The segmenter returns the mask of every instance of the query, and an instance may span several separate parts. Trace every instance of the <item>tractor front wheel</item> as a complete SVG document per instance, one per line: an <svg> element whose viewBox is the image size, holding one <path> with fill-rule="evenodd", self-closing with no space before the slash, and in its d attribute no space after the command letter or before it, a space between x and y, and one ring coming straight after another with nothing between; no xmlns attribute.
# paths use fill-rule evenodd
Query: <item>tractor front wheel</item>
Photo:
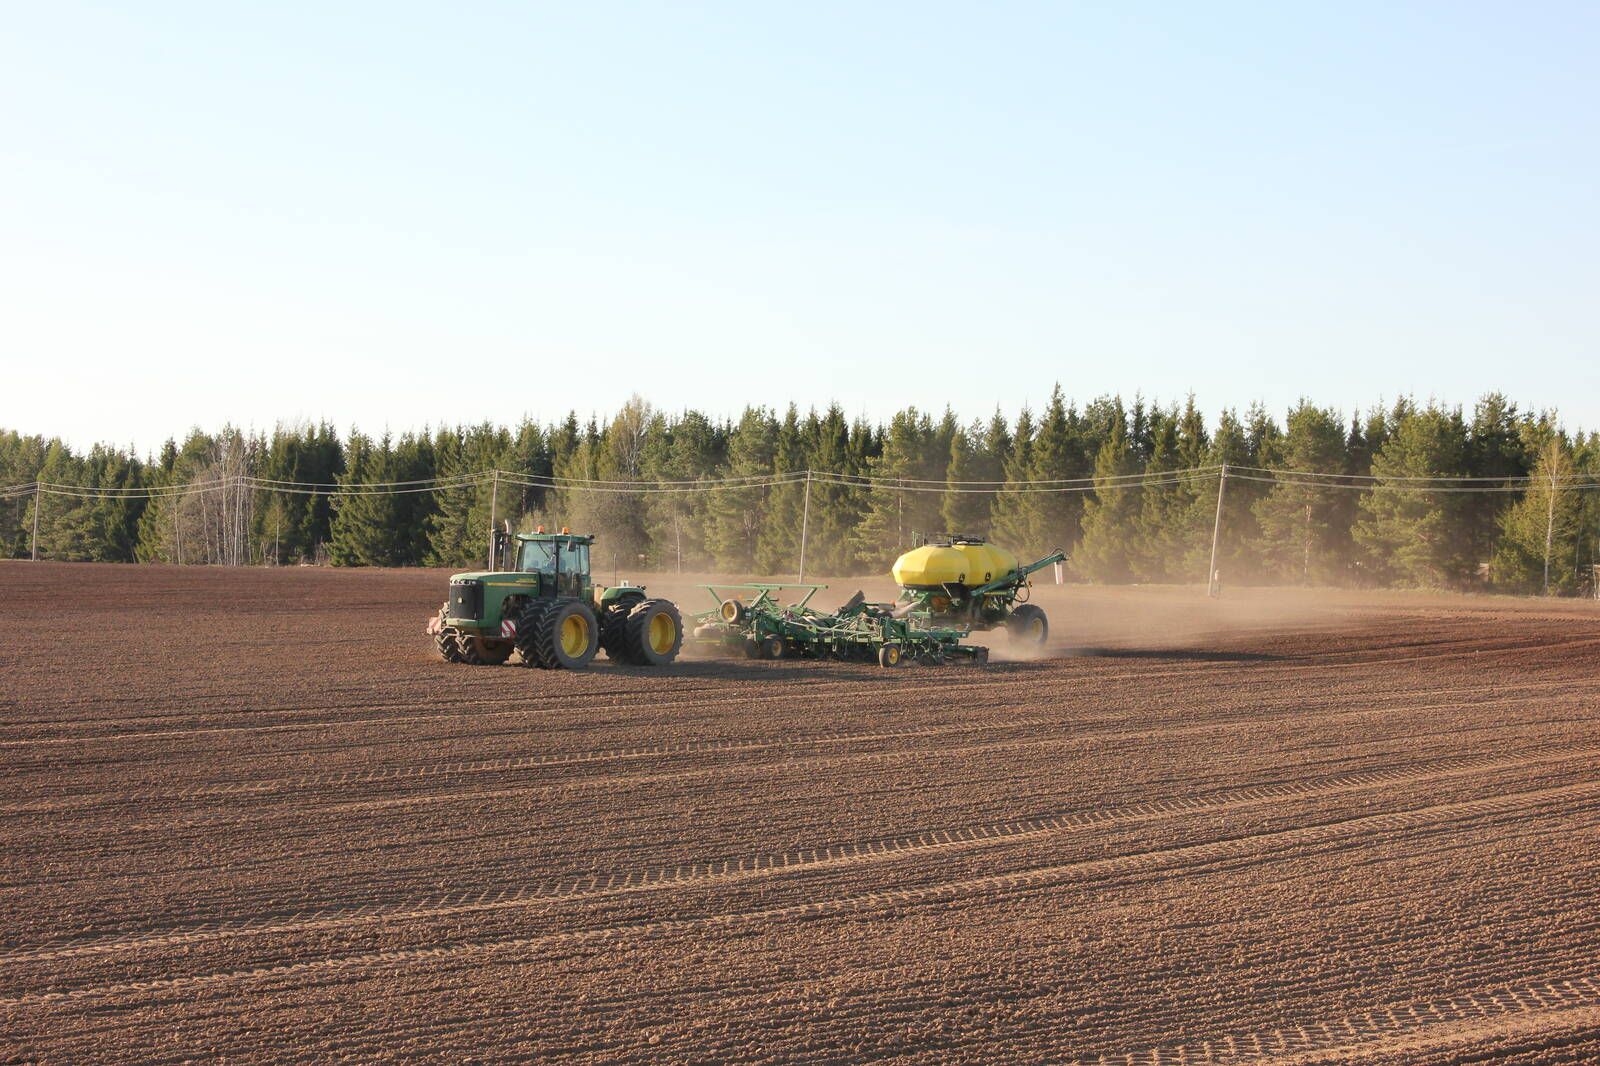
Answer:
<svg viewBox="0 0 1600 1066"><path fill-rule="evenodd" d="M514 648L512 641L485 638L461 633L456 638L460 661L473 665L501 665L508 660Z"/></svg>
<svg viewBox="0 0 1600 1066"><path fill-rule="evenodd" d="M1030 650L1042 650L1048 639L1049 626L1045 612L1037 606L1030 604L1023 604L1015 608L1006 622L1006 628L1011 641Z"/></svg>
<svg viewBox="0 0 1600 1066"><path fill-rule="evenodd" d="M450 663L459 663L463 661L457 639L457 631L443 624L448 607L448 603L441 605L438 617L439 626L434 634L435 647L441 659Z"/></svg>

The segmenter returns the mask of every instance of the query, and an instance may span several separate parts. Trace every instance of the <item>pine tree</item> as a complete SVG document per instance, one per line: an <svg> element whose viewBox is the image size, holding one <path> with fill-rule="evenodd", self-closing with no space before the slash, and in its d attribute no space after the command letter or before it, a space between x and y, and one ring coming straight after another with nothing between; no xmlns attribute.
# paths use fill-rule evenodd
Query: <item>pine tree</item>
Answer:
<svg viewBox="0 0 1600 1066"><path fill-rule="evenodd" d="M1348 527L1343 524L1342 502L1352 493L1346 489L1299 484L1286 477L1284 483L1276 485L1252 507L1261 534L1256 543L1262 567L1271 576L1307 584L1333 582L1344 576L1349 554ZM1344 472L1346 440L1340 418L1332 409L1318 408L1303 399L1289 414L1278 454L1287 470L1335 474Z"/></svg>
<svg viewBox="0 0 1600 1066"><path fill-rule="evenodd" d="M1523 441L1523 420L1519 418L1516 405L1498 392L1487 394L1477 402L1468 432L1464 473L1471 476L1510 480L1527 476L1536 457ZM1466 527L1461 533L1468 541L1470 558L1477 562L1488 561L1494 553L1509 503L1507 494L1487 492L1473 495L1463 502L1462 509Z"/></svg>
<svg viewBox="0 0 1600 1066"><path fill-rule="evenodd" d="M734 484L708 493L706 542L714 567L722 572L747 573L757 566L757 553L760 535L767 521L773 489L766 485L744 488ZM723 474L729 479L754 479L773 475L778 433L778 420L768 408L746 407L728 440L728 462Z"/></svg>
<svg viewBox="0 0 1600 1066"><path fill-rule="evenodd" d="M1018 416L1012 436L1010 452L1003 461L1002 476L1005 486L996 495L991 517L992 538L1023 555L1034 548L1034 530L1040 526L1038 501L1035 493L1027 489L1027 483L1032 479L1034 438L1035 434L1032 413L1025 406Z"/></svg>
<svg viewBox="0 0 1600 1066"><path fill-rule="evenodd" d="M1041 418L1030 458L1029 475L1036 482L1058 482L1089 477L1091 470L1083 445L1083 432L1076 409L1065 403L1061 388L1057 383ZM1080 538L1084 493L1069 486L1062 486L1053 491L1040 492L1034 496L1029 536L1031 558L1056 548L1068 548Z"/></svg>
<svg viewBox="0 0 1600 1066"><path fill-rule="evenodd" d="M776 473L792 475L790 479L773 487L768 494L767 517L757 536L756 560L759 571L764 575L773 576L794 573L798 567L802 524L807 519L805 501L810 486L794 475L803 475L811 463L796 406L790 404L776 432L773 465ZM815 421L814 411L810 420Z"/></svg>
<svg viewBox="0 0 1600 1066"><path fill-rule="evenodd" d="M393 480L393 446L387 434L377 444L357 431L352 431L347 448L347 471L340 479L341 492L335 496L329 551L330 561L337 566L394 566L399 555L396 495L360 490L364 487Z"/></svg>
<svg viewBox="0 0 1600 1066"><path fill-rule="evenodd" d="M1465 463L1466 430L1459 410L1446 411L1432 405L1422 412L1398 407L1388 439L1374 459L1373 472L1379 479L1374 490L1364 493L1353 534L1367 578L1382 583L1434 588L1460 586L1471 573L1471 548L1463 534L1461 495L1426 491L1426 482L1412 480L1461 475Z"/></svg>
<svg viewBox="0 0 1600 1066"><path fill-rule="evenodd" d="M912 408L896 412L882 437L879 453L869 464L870 475L881 482L903 481L904 485L877 484L867 495L864 514L855 527L855 558L870 571L887 569L894 558L912 546L913 534L934 532L940 523L940 494L926 490L933 486L919 483L934 479L928 464L929 454L940 436L927 416Z"/></svg>
<svg viewBox="0 0 1600 1066"><path fill-rule="evenodd" d="M1124 584L1133 578L1134 539L1137 534L1137 518L1140 508L1139 489L1121 479L1138 472L1138 462L1123 429L1121 418L1111 424L1111 432L1095 458L1095 493L1085 501L1082 538L1072 560L1074 571L1090 580Z"/></svg>

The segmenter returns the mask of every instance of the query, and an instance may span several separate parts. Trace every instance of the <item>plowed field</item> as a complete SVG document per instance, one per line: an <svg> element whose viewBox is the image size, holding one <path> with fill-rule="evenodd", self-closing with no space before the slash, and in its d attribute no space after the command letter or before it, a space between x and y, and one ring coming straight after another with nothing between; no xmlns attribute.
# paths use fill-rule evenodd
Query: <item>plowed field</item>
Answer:
<svg viewBox="0 0 1600 1066"><path fill-rule="evenodd" d="M1049 657L976 666L931 668L705 659L658 671L599 664L582 674L447 665L434 660L421 626L443 596L440 572L241 571L0 563L0 1061L502 1060L625 1062L1027 1061L1111 1063L1600 1061L1600 612L1593 603L1231 590L1216 603L1191 590L1040 589L1054 626ZM658 578L651 590L702 606L686 582Z"/></svg>

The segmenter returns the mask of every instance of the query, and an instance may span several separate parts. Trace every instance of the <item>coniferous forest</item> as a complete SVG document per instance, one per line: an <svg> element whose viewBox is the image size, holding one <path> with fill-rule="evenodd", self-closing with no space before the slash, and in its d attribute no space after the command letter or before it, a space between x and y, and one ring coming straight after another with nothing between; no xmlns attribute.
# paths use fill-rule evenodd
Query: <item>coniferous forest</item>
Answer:
<svg viewBox="0 0 1600 1066"><path fill-rule="evenodd" d="M1226 582L1490 589L1568 594L1587 590L1600 546L1600 434L1567 431L1551 414L1526 411L1498 393L1485 396L1469 410L1403 400L1349 416L1304 400L1280 418L1259 407L1209 418L1195 406L1100 398L1079 408L1057 388L1042 410L968 420L907 408L878 425L840 410L747 408L735 422L692 411L665 413L636 398L608 419L570 414L558 424L474 425L379 436L322 425L281 426L270 433L197 430L147 456L103 444L77 452L60 441L0 430L0 486L76 486L82 493L16 491L0 501L0 556L29 556L37 501L40 557L61 560L361 566L467 566L482 560L491 507L522 529L542 523L597 534L596 570L676 569L752 575L793 574L806 524L808 574L881 573L919 530L982 533L1030 558L1060 546L1078 579L1105 582L1203 582L1208 570L1221 464L1231 468L1222 501L1219 569ZM849 477L742 487L735 481L808 470ZM529 483L448 480L494 469L521 474ZM1293 471L1371 479L1312 483L1271 473Z"/></svg>

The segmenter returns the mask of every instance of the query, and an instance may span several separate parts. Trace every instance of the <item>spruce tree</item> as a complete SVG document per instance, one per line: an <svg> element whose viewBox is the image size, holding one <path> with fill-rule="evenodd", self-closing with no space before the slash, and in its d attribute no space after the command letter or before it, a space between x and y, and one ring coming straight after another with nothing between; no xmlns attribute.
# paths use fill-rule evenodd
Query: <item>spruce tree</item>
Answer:
<svg viewBox="0 0 1600 1066"><path fill-rule="evenodd" d="M1003 461L1002 478L1004 485L996 494L991 520L992 539L1023 556L1034 549L1035 530L1040 526L1037 495L1027 488L1033 469L1034 424L1031 412L1025 406L1018 416L1012 436L1010 453Z"/></svg>
<svg viewBox="0 0 1600 1066"><path fill-rule="evenodd" d="M1462 586L1469 578L1472 568L1472 548L1462 533L1463 494L1430 492L1424 478L1460 476L1465 463L1467 433L1459 410L1447 411L1434 406L1419 411L1397 406L1389 437L1373 462L1373 474L1379 478L1375 489L1363 494L1353 534L1366 580L1415 587L1437 588Z"/></svg>
<svg viewBox="0 0 1600 1066"><path fill-rule="evenodd" d="M1082 538L1072 560L1073 570L1088 580L1124 584L1133 578L1134 539L1137 534L1137 519L1140 509L1140 490L1126 481L1125 477L1139 472L1139 465L1123 428L1122 419L1112 422L1109 436L1101 447L1095 461L1095 492L1085 502Z"/></svg>
<svg viewBox="0 0 1600 1066"><path fill-rule="evenodd" d="M1270 576L1303 584L1328 583L1342 579L1348 563L1348 528L1343 522L1343 502L1353 493L1348 489L1301 484L1286 476L1252 507L1261 534L1256 542L1262 568ZM1346 459L1346 441L1341 418L1331 409L1317 407L1303 399L1289 414L1278 452L1282 465L1290 471L1342 474Z"/></svg>

